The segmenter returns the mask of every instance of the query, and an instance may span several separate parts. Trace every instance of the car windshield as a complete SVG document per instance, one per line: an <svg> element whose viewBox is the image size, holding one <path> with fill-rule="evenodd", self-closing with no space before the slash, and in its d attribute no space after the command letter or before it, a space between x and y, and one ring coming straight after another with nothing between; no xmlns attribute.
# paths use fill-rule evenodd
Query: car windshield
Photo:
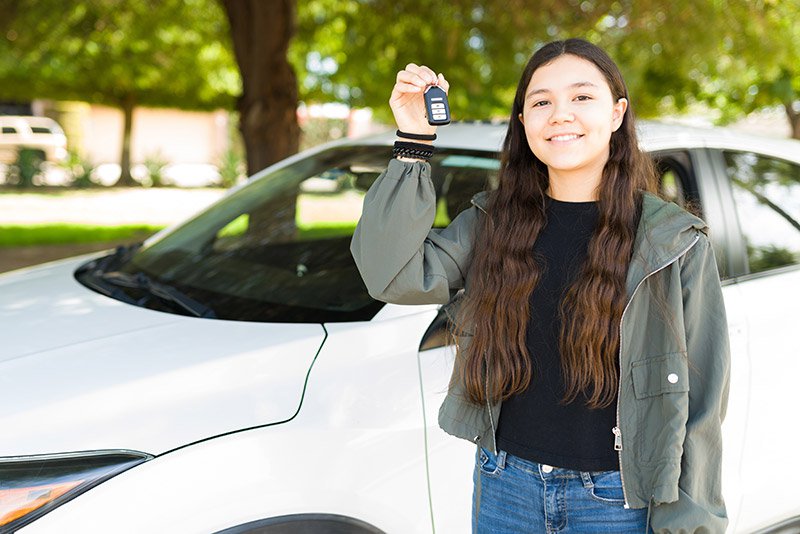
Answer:
<svg viewBox="0 0 800 534"><path fill-rule="evenodd" d="M383 305L369 296L350 253L350 240L361 212L364 195L369 187L386 167L391 156L391 148L384 146L339 146L311 155L270 173L232 192L190 220L150 240L130 254L121 255L120 261L105 263L102 270L147 276L210 308L218 319L278 322L333 322L370 320ZM499 162L494 154L440 149L431 161L438 202L434 227L445 227L459 211L469 206L470 197L495 181ZM146 306L182 314L182 309L149 299ZM105 282L115 281L106 275Z"/></svg>

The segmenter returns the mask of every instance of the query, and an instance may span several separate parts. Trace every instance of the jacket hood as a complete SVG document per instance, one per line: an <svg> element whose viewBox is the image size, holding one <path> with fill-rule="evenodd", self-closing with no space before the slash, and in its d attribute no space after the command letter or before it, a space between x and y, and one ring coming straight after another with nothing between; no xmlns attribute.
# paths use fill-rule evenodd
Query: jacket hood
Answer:
<svg viewBox="0 0 800 534"><path fill-rule="evenodd" d="M644 258L646 267L657 269L678 255L695 240L698 231L702 232L707 235L709 231L708 225L704 221L673 202L664 200L650 192L643 192L643 201L642 214L634 244L634 257L638 250Z"/></svg>

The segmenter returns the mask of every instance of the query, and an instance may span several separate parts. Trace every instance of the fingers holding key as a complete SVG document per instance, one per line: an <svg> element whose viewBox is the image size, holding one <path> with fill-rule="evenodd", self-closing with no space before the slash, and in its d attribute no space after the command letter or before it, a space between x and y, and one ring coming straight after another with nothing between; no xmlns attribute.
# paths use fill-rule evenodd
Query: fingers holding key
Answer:
<svg viewBox="0 0 800 534"><path fill-rule="evenodd" d="M413 63L409 63L406 68L397 73L397 81L401 82L410 83L422 88L428 85L434 85L439 82L435 73L429 68L424 65L420 66Z"/></svg>
<svg viewBox="0 0 800 534"><path fill-rule="evenodd" d="M406 67L405 71L416 75L424 85L432 85L437 83L438 80L435 72L425 65L417 65L413 63L409 63Z"/></svg>
<svg viewBox="0 0 800 534"><path fill-rule="evenodd" d="M449 82L445 79L443 74L439 73L437 77L438 83L438 85L446 92L444 93L449 93Z"/></svg>

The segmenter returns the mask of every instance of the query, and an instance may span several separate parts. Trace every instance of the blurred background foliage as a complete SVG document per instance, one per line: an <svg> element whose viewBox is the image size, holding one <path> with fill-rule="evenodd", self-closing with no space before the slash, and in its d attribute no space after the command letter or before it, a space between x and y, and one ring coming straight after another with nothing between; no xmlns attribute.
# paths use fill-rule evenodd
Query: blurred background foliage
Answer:
<svg viewBox="0 0 800 534"><path fill-rule="evenodd" d="M425 64L445 74L451 84L451 105L455 119L506 118L521 69L535 48L552 39L580 36L605 48L622 67L637 115L649 117L710 107L721 124L763 107L782 107L795 137L800 139L800 0L457 0L436 3L407 0L268 0L0 0L0 101L38 98L71 99L115 105L127 114L135 105L239 109L250 174L298 149L297 102L341 102L353 107L372 107L378 120L391 121L387 100L397 72L410 62Z"/></svg>
<svg viewBox="0 0 800 534"><path fill-rule="evenodd" d="M62 100L79 100L121 107L131 100L134 105L171 106L190 109L230 108L240 90L238 71L230 50L229 30L223 11L216 2L208 0L96 0L78 1L38 0L34 2L18 0L0 0L0 10L4 13L0 27L3 33L0 75L4 83L0 97L8 99L52 98Z"/></svg>
<svg viewBox="0 0 800 534"><path fill-rule="evenodd" d="M622 68L638 115L648 117L684 111L701 102L718 111L718 120L724 123L763 106L784 106L796 137L800 138L797 115L800 92L800 0L678 0L667 2L660 0L552 0L456 1L444 3L421 3L409 0L320 0L298 3L298 37L291 50L292 62L301 70L301 92L306 98L335 100L374 107L377 114L388 121L388 92L397 71L409 62L424 63L445 74L451 84L451 105L461 118L482 119L491 116L506 117L521 70L533 51L548 40L580 36L606 49Z"/></svg>

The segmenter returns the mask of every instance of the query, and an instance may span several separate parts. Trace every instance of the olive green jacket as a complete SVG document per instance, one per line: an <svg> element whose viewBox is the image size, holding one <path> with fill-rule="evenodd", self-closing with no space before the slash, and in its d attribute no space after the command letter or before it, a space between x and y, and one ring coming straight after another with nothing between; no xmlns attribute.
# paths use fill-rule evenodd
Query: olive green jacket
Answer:
<svg viewBox="0 0 800 534"><path fill-rule="evenodd" d="M620 381L617 412L616 445L619 455L626 508L648 508L648 521L655 533L723 533L728 521L721 489L721 426L726 410L729 385L730 354L726 315L718 271L705 222L676 205L644 192L643 210L627 275L627 303L620 322ZM467 293L472 241L480 217L486 216L487 191L473 196L470 207L459 214L445 229L432 229L437 204L429 163L392 160L365 196L362 215L351 241L351 252L371 296L379 300L399 304L446 304L462 287ZM439 412L439 425L448 433L496 451L495 431L502 404L475 405L465 399L457 382L449 390ZM667 302L674 329L664 321L652 296L655 291ZM458 337L461 348L470 338Z"/></svg>

